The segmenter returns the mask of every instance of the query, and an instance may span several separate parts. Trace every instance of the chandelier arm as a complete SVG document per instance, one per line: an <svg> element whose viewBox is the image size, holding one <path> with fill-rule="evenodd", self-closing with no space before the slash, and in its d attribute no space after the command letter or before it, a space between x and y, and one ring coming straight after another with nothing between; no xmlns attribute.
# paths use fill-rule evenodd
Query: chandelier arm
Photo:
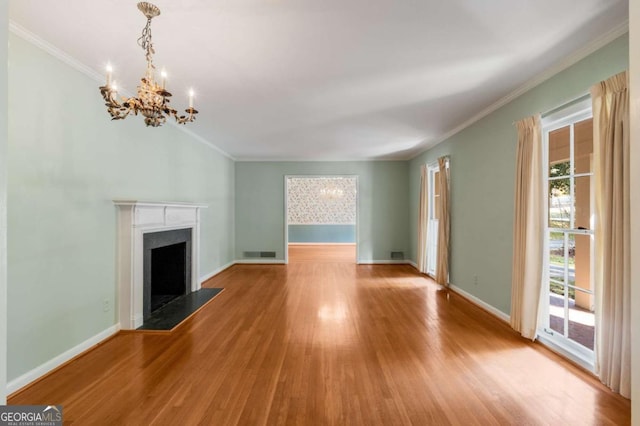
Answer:
<svg viewBox="0 0 640 426"><path fill-rule="evenodd" d="M126 99L123 103L118 103L116 92L106 86L102 86L100 89L102 95L107 109L113 120L123 119L130 114L137 115L137 99L133 98Z"/></svg>

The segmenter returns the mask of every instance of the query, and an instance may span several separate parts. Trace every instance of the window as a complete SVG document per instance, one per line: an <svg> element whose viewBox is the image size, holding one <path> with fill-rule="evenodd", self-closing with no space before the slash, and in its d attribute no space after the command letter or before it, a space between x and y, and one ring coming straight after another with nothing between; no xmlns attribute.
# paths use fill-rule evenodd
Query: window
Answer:
<svg viewBox="0 0 640 426"><path fill-rule="evenodd" d="M437 261L437 252L439 224L440 193L439 172L439 167L437 162L428 166L428 180L429 184L428 191L428 210L427 249L427 274L435 277Z"/></svg>
<svg viewBox="0 0 640 426"><path fill-rule="evenodd" d="M594 238L593 234L594 210L593 137L593 127L590 97L543 118L543 134L544 138L547 198L546 217L544 277L541 301L540 337L558 346L582 364L591 367L593 362L594 332L595 328L593 278Z"/></svg>

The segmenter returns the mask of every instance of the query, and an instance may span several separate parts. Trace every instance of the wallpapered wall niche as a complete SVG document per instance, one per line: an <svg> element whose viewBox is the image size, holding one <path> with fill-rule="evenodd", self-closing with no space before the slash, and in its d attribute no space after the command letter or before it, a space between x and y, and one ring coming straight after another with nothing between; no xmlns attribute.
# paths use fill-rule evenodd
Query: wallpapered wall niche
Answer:
<svg viewBox="0 0 640 426"><path fill-rule="evenodd" d="M287 182L287 218L289 243L356 243L356 235L357 177L328 176L326 177L288 177Z"/></svg>

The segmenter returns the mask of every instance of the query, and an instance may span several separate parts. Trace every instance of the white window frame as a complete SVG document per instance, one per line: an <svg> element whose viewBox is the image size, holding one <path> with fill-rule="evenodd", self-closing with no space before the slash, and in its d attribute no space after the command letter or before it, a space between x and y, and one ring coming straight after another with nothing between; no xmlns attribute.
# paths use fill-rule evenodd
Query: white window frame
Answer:
<svg viewBox="0 0 640 426"><path fill-rule="evenodd" d="M437 258L437 251L439 224L439 220L435 219L435 173L439 171L439 167L438 162L434 162L427 165L428 183L428 206L427 229L427 247L426 251L427 255L427 275L435 276L436 272Z"/></svg>
<svg viewBox="0 0 640 426"><path fill-rule="evenodd" d="M558 231L564 233L564 239L565 259L567 259L569 247L567 230L549 227L549 181L554 178L549 179L549 133L553 131L593 117L591 99L587 94L586 98L546 115L542 120L543 152L543 175L545 192L544 203L544 216L545 220L544 235L543 277L539 310L539 324L537 337L540 342L550 347L590 371L594 371L594 351L587 348L554 331L549 328L549 285L550 281L549 260L550 255L549 238L550 232ZM591 235L592 240L591 249L592 282L594 276L593 272L594 260L593 227L588 230L574 230L575 208L571 208L570 227L571 233L578 235ZM580 173L576 174L572 167L570 177L570 196L573 203L574 195L574 178L582 176L592 176L594 173ZM574 148L573 131L570 132L570 164L574 165ZM565 317L564 330L568 330L568 320L567 309L568 299L565 295L564 300ZM568 268L565 260L564 283L568 285ZM593 281L591 286L593 290Z"/></svg>

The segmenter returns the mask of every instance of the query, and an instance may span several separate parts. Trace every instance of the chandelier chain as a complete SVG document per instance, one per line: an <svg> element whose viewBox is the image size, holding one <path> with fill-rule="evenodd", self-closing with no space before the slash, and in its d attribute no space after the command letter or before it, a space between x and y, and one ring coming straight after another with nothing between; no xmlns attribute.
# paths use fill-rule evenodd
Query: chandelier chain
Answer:
<svg viewBox="0 0 640 426"><path fill-rule="evenodd" d="M141 46L146 53L146 59L148 63L152 64L152 56L155 52L153 48L152 38L151 25L152 18L148 18L146 26L143 28L141 36L137 40L139 46Z"/></svg>

